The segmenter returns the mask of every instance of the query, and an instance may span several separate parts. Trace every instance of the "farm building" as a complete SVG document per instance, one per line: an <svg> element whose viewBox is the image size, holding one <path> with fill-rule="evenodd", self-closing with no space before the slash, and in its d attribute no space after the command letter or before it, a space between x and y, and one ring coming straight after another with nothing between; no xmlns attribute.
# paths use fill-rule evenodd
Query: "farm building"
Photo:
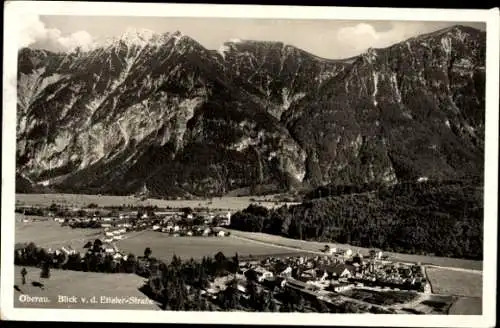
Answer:
<svg viewBox="0 0 500 328"><path fill-rule="evenodd" d="M348 278L352 277L355 271L355 270L354 266L342 263L338 263L338 264L326 266L324 267L324 271L328 273L330 277L331 277L335 279L344 278Z"/></svg>
<svg viewBox="0 0 500 328"><path fill-rule="evenodd" d="M291 277L292 273L293 270L291 266L288 266L287 268L282 271L279 275L283 277Z"/></svg>
<svg viewBox="0 0 500 328"><path fill-rule="evenodd" d="M315 279L317 276L317 270L313 268L306 270L302 273L305 276L307 276Z"/></svg>
<svg viewBox="0 0 500 328"><path fill-rule="evenodd" d="M105 244L104 243L103 248L105 252L106 253L111 254L115 253L115 248L110 244Z"/></svg>
<svg viewBox="0 0 500 328"><path fill-rule="evenodd" d="M265 269L266 268L259 267L257 267L254 269L257 274L257 278L259 282L262 282L264 280L273 278L273 274L272 272Z"/></svg>
<svg viewBox="0 0 500 328"><path fill-rule="evenodd" d="M257 267L245 271L244 276L249 280L251 280L261 282L273 278L273 273L261 267Z"/></svg>
<svg viewBox="0 0 500 328"><path fill-rule="evenodd" d="M336 292L342 292L351 289L353 286L353 284L345 283L333 283L335 284L331 284L330 287L332 289Z"/></svg>
<svg viewBox="0 0 500 328"><path fill-rule="evenodd" d="M371 251L370 249L370 257L376 259L381 260L383 256L383 252L379 250L372 249Z"/></svg>
<svg viewBox="0 0 500 328"><path fill-rule="evenodd" d="M427 182L429 180L428 177L422 176L421 178L420 176L417 180L418 183Z"/></svg>
<svg viewBox="0 0 500 328"><path fill-rule="evenodd" d="M69 246L64 246L61 248L62 252L63 252L67 255L73 255L77 253L78 252Z"/></svg>
<svg viewBox="0 0 500 328"><path fill-rule="evenodd" d="M236 287L238 291L240 291L242 293L246 294L247 290L246 286L245 286L242 284L238 283Z"/></svg>
<svg viewBox="0 0 500 328"><path fill-rule="evenodd" d="M336 254L337 252L337 248L335 247L330 247L324 252L330 255Z"/></svg>

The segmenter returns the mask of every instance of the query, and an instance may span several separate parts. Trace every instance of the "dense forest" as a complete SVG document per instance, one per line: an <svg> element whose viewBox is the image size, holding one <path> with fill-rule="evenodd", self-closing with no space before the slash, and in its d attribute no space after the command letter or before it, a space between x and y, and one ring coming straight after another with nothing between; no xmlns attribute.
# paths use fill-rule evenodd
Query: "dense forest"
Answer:
<svg viewBox="0 0 500 328"><path fill-rule="evenodd" d="M483 188L475 181L466 181L451 181L412 183L402 183L389 187L369 188L373 190L362 193L346 188L331 189L335 195L326 195L324 188L321 198L306 199L301 205L285 206L272 211L254 204L232 216L230 228L247 231L269 233L297 239L336 242L365 247L377 247L387 251L483 260ZM321 195L320 190L309 194L310 198Z"/></svg>

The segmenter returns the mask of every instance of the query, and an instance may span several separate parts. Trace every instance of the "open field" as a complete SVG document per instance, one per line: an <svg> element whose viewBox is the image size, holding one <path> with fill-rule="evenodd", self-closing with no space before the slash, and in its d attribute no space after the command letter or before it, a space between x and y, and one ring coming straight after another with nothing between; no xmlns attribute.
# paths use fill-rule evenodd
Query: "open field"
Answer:
<svg viewBox="0 0 500 328"><path fill-rule="evenodd" d="M427 276L431 284L433 293L440 294L474 297L482 297L482 274L463 271L450 270L445 268L427 267L426 270Z"/></svg>
<svg viewBox="0 0 500 328"><path fill-rule="evenodd" d="M169 207L173 208L192 207L206 207L212 209L221 209L234 211L241 210L247 207L252 203L260 203L260 205L270 208L284 205L284 203L267 202L265 199L270 199L272 196L260 197L229 197L213 198L211 201L207 200L172 200L148 199L143 201L133 196L115 196L75 194L16 194L16 204L24 206L49 206L53 203L60 205L76 207L85 207L92 203L96 204L102 207L107 206L120 206L124 205L137 206L157 206L161 208Z"/></svg>
<svg viewBox="0 0 500 328"><path fill-rule="evenodd" d="M273 244L300 250L319 252L327 245L331 247L344 248L349 248L353 250L353 252L360 252L366 254L369 252L369 248L365 248L342 244L326 243L292 239L279 236L262 233L257 233L234 230L227 229L233 235L269 244ZM420 262L423 264L431 264L441 266L461 268L475 270L482 270L482 261L478 261L459 259L440 257L417 255L386 252L384 252L392 258L400 261L415 262L413 263Z"/></svg>
<svg viewBox="0 0 500 328"><path fill-rule="evenodd" d="M476 297L460 297L457 301L453 303L449 310L448 314L453 315L482 315L482 298Z"/></svg>
<svg viewBox="0 0 500 328"><path fill-rule="evenodd" d="M101 229L73 229L69 227L61 227L59 223L48 219L44 221L22 222L23 214L16 214L15 235L15 243L24 243L33 242L38 246L46 248L57 248L70 245L72 247L76 250L82 250L86 241L95 239L100 235Z"/></svg>
<svg viewBox="0 0 500 328"><path fill-rule="evenodd" d="M174 237L159 232L149 231L144 231L130 236L123 240L117 242L117 246L122 250L126 252L130 252L136 255L142 255L146 247L150 247L153 251L152 256L166 261L170 261L174 254L186 260L192 258L199 259L205 256L213 256L219 251L228 256L234 256L236 252L241 257L245 257L249 255L276 255L287 254L291 252L271 245L264 245L230 237Z"/></svg>
<svg viewBox="0 0 500 328"><path fill-rule="evenodd" d="M144 283L145 279L133 274L108 274L102 273L70 271L53 269L49 279L39 279L40 269L36 268L26 268L28 272L26 284L22 286L21 267L15 266L15 280L14 285L18 287L20 291L14 290L14 306L28 308L49 308L72 309L123 309L146 310L159 310L160 308L143 294L139 290ZM129 304L111 304L99 301L101 296L108 297L116 297L129 300ZM47 297L50 303L34 302L22 302L23 297L20 295L28 295L31 297ZM58 302L58 295L65 296L76 296L77 300L77 304L66 303ZM33 286L31 282L39 282L43 284L43 288ZM90 300L95 295L97 303L91 304ZM83 302L81 297L86 298L87 302Z"/></svg>

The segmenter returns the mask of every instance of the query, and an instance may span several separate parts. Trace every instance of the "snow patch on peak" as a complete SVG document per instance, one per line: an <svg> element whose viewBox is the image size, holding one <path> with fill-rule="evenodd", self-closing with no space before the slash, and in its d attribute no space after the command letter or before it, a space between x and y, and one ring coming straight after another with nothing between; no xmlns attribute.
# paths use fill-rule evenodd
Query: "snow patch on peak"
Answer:
<svg viewBox="0 0 500 328"><path fill-rule="evenodd" d="M155 46L159 46L163 44L172 38L175 39L176 44L183 36L180 32L168 33L161 34L151 30L142 28L128 27L120 36L107 39L105 43L106 46L114 46L118 45L123 42L127 47L135 46L144 47L147 45Z"/></svg>
<svg viewBox="0 0 500 328"><path fill-rule="evenodd" d="M159 35L154 31L147 29L130 27L120 36L120 40L124 41L128 43L137 44L141 44L147 42L153 38L154 36Z"/></svg>
<svg viewBox="0 0 500 328"><path fill-rule="evenodd" d="M228 41L231 43L241 43L242 41L241 39L237 38L233 38Z"/></svg>
<svg viewBox="0 0 500 328"><path fill-rule="evenodd" d="M217 51L223 58L224 59L225 59L226 51L227 53L230 49L230 47L224 44L225 45L221 45Z"/></svg>
<svg viewBox="0 0 500 328"><path fill-rule="evenodd" d="M176 31L173 33L169 34L169 37L173 39L174 39L174 44L177 45L178 43L184 36L180 31Z"/></svg>

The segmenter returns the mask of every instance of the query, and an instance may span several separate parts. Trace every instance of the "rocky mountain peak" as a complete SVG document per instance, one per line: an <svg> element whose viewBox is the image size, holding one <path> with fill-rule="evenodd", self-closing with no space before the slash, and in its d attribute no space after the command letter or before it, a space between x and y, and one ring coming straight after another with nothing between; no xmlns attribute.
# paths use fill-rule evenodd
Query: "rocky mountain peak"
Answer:
<svg viewBox="0 0 500 328"><path fill-rule="evenodd" d="M178 32L160 34L146 30L128 30L108 46L76 55L26 49L19 51L17 168L24 181L47 184L58 191L130 194L138 190L146 183L154 195L223 194L235 189L253 192L263 187L275 190L297 186L336 184L389 183L426 177L430 179L453 178L481 174L483 164L485 35L478 30L457 26L410 39L383 49L369 49L361 55L345 60L327 60L281 42L230 40L222 45L218 52L207 50L195 40Z"/></svg>
<svg viewBox="0 0 500 328"><path fill-rule="evenodd" d="M117 47L121 46L132 47L142 47L151 46L149 47L161 46L170 40L172 40L176 43L185 37L180 31L161 33L156 32L148 29L140 28L130 27L123 33L117 37L108 38L101 47L105 48L108 47ZM100 48L97 45L96 48Z"/></svg>

